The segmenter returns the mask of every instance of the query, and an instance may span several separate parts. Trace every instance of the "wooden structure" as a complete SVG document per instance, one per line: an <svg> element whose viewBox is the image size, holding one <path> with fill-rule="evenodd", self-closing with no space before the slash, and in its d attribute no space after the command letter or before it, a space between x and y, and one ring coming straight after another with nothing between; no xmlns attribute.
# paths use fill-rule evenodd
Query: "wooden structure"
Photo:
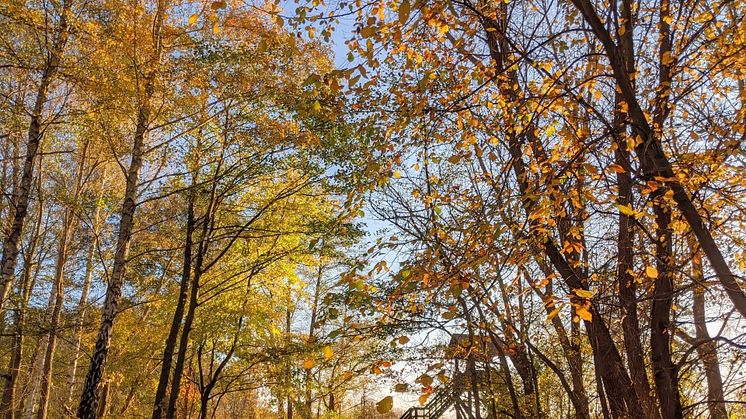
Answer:
<svg viewBox="0 0 746 419"><path fill-rule="evenodd" d="M474 416L465 412L480 411L479 387L485 380L489 381L488 375L491 369L487 366L493 358L499 355L500 351L493 343L489 337L476 335L472 336L465 334L453 334L449 343L445 350L445 358L453 360L454 373L451 381L432 395L424 406L411 407L399 419L437 419L442 417L450 408L454 407L457 419ZM465 368L461 371L462 363Z"/></svg>

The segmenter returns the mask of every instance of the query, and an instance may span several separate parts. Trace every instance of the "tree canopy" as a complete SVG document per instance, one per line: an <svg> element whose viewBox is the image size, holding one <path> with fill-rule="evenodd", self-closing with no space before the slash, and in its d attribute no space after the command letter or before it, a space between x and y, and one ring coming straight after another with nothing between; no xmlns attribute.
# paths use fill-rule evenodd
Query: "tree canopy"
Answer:
<svg viewBox="0 0 746 419"><path fill-rule="evenodd" d="M734 418L746 416L746 216L746 5L741 1L536 0L206 1L140 0L2 0L0 12L0 235L0 414L4 418L379 418Z"/></svg>

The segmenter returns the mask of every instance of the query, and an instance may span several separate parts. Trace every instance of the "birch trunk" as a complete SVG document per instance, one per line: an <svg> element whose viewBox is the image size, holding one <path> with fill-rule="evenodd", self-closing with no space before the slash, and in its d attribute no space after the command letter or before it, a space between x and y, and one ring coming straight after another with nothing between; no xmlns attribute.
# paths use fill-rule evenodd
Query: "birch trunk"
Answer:
<svg viewBox="0 0 746 419"><path fill-rule="evenodd" d="M26 312L32 289L32 270L34 266L33 259L36 253L44 214L43 194L39 190L38 215L35 225L34 232L30 239L27 252L24 256L24 263L20 286L21 298L14 314L15 321L10 363L7 379L3 392L2 404L0 406L0 414L3 418L12 419L18 416L16 396L19 376L23 359L23 346L25 338L25 330Z"/></svg>
<svg viewBox="0 0 746 419"><path fill-rule="evenodd" d="M136 128L131 153L131 161L126 174L126 187L120 214L120 223L113 265L102 311L102 318L95 346L84 385L78 410L78 417L82 419L94 419L98 411L98 388L101 381L111 342L114 321L116 317L125 277L125 269L133 230L140 169L143 163L144 143L151 115L151 100L154 94L156 77L162 50L161 40L166 0L159 0L155 14L153 27L154 55L151 63L153 67L145 76L143 95L140 99Z"/></svg>

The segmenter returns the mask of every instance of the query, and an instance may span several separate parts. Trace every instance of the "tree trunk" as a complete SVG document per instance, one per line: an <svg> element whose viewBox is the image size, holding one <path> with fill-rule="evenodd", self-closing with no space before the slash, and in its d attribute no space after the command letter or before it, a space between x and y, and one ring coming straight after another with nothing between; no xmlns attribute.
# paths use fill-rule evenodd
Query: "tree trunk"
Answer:
<svg viewBox="0 0 746 419"><path fill-rule="evenodd" d="M143 138L145 131L145 126L148 112L141 111L132 152L132 160L128 172L124 200L121 211L121 217L112 273L109 282L103 307L102 318L96 343L85 382L77 415L82 419L95 418L98 401L98 389L110 347L113 324L116 315L124 281L125 268L133 229L139 171L142 164Z"/></svg>
<svg viewBox="0 0 746 419"><path fill-rule="evenodd" d="M41 378L39 408L37 415L37 419L46 419L48 410L49 395L51 391L53 360L56 348L58 328L60 322L62 307L64 303L64 267L67 257L67 253L70 235L70 231L72 227L72 214L67 209L63 221L62 230L60 234L53 283L55 297L50 320L49 331L47 335L47 342Z"/></svg>
<svg viewBox="0 0 746 419"><path fill-rule="evenodd" d="M3 242L0 264L0 317L2 317L3 311L12 283L15 273L19 250L19 243L28 209L29 200L34 174L34 164L43 133L42 128L43 109L47 101L49 88L56 75L67 41L69 32L67 19L70 11L72 0L63 0L59 21L54 30L54 40L45 65L37 92L34 107L31 113L31 118L28 131L28 137L21 181L18 190L14 190L13 206L14 210L13 221L9 231Z"/></svg>
<svg viewBox="0 0 746 419"><path fill-rule="evenodd" d="M92 220L90 235L86 256L84 280L77 309L77 313L78 317L75 323L72 354L71 355L72 361L69 367L68 376L68 386L65 406L69 411L72 400L74 389L76 382L77 368L80 355L82 336L84 326L88 308L88 298L93 272L95 251L98 247L100 234L102 229L101 212L103 194L105 183L106 172L104 168L101 184L97 193Z"/></svg>
<svg viewBox="0 0 746 419"><path fill-rule="evenodd" d="M97 410L96 417L100 418L105 416L108 410L108 406L110 391L110 383L107 379L104 384L102 391L101 400Z"/></svg>
<svg viewBox="0 0 746 419"><path fill-rule="evenodd" d="M631 216L619 212L617 247L618 251L617 262L617 282L619 290L619 298L624 314L621 321L624 341L624 347L635 392L643 406L646 417L652 418L658 417L656 406L651 396L650 385L645 366L637 309L637 287L632 272L634 264L633 259L634 223ZM619 190L618 204L632 207L632 184L630 172L626 170L622 173L617 173L617 182ZM629 168L629 157L625 151L619 149L615 151L617 164L624 168Z"/></svg>
<svg viewBox="0 0 746 419"><path fill-rule="evenodd" d="M693 289L693 314L695 330L696 344L699 344L697 350L702 362L705 373L708 389L708 407L711 419L724 419L728 418L721 374L719 367L719 359L716 345L712 340L707 328L704 291L705 293L704 276L701 254L692 245L692 272L695 283Z"/></svg>
<svg viewBox="0 0 746 419"><path fill-rule="evenodd" d="M127 171L125 193L120 214L120 223L113 265L102 311L102 318L95 347L93 351L78 410L78 418L83 419L92 419L96 417L98 400L98 389L110 347L114 320L116 316L123 285L126 265L133 230L140 169L143 163L144 143L149 123L151 111L151 101L155 88L155 81L160 60L162 48L161 40L166 0L158 0L154 18L153 31L154 53L152 59L153 69L146 74L144 93L140 101L136 126L131 153L131 161Z"/></svg>
<svg viewBox="0 0 746 419"><path fill-rule="evenodd" d="M661 413L664 418L683 418L679 392L677 370L672 360L670 348L673 329L670 323L670 317L673 294L673 278L672 233L670 227L671 217L670 210L660 201L664 197L660 193L656 200L655 206L656 220L656 253L658 278L653 278L654 282L653 299L650 324L651 330L651 357L656 388L660 405Z"/></svg>
<svg viewBox="0 0 746 419"><path fill-rule="evenodd" d="M599 401L601 406L602 415L604 419L609 419L610 415L607 398L604 389L604 383L600 373L602 367L598 356L595 352L593 355L594 365L594 373L596 388L598 396Z"/></svg>
<svg viewBox="0 0 746 419"><path fill-rule="evenodd" d="M199 302L199 283L201 279L201 271L206 245L203 245L205 238L203 235L202 241L198 247L198 253L196 257L194 273L192 277L191 289L188 309L185 317L184 324L179 344L178 352L173 374L168 404L166 412L166 418L171 419L175 417L180 388L180 384L184 369L189 341L189 337ZM207 214L204 223L209 224Z"/></svg>
<svg viewBox="0 0 746 419"><path fill-rule="evenodd" d="M167 338L166 338L160 375L154 403L154 408L152 416L153 419L159 419L163 416L165 396L171 371L171 366L179 332L184 315L185 304L187 300L191 275L192 254L194 222L194 196L195 192L191 191L189 195L189 199L187 205L187 222L184 251L182 275L177 304Z"/></svg>
<svg viewBox="0 0 746 419"><path fill-rule="evenodd" d="M82 145L80 160L75 175L75 184L72 198L65 208L59 240L53 283L56 296L52 311L51 322L48 334L48 342L42 375L40 407L37 415L37 419L47 419L49 398L52 386L52 372L58 332L65 292L64 275L64 270L67 259L69 243L74 226L75 215L73 208L78 202L83 185L83 177L89 143L87 141Z"/></svg>
<svg viewBox="0 0 746 419"><path fill-rule="evenodd" d="M319 265L317 270L310 315L308 338L308 342L314 342L315 338L319 305L323 275L323 256L319 256ZM313 415L313 405L311 384L313 379L311 368L305 371L305 410L306 417L311 418Z"/></svg>
<svg viewBox="0 0 746 419"><path fill-rule="evenodd" d="M191 329L199 302L199 294L201 277L203 273L204 261L209 248L212 231L217 195L217 181L213 180L211 188L209 200L206 211L201 220L201 231L200 238L195 259L194 270L192 277L189 303L179 344L176 363L175 363L166 415L166 418L173 419L175 416L180 387L181 378L183 374ZM222 166L222 156L217 163L217 167L215 171L215 176L218 175Z"/></svg>
<svg viewBox="0 0 746 419"><path fill-rule="evenodd" d="M591 2L587 0L572 0L573 5L579 10L597 38L602 44L613 71L617 86L629 108L628 112L633 130L642 139L634 150L640 161L644 180L652 180L659 178L665 179L664 183L673 191L673 198L679 210L689 225L703 251L707 257L721 284L735 307L743 317L746 317L746 295L724 258L708 227L694 205L687 190L678 181L670 161L654 132L646 115L640 104L624 65L622 55ZM625 147L624 142L618 140L618 147ZM671 89L660 89L667 91Z"/></svg>
<svg viewBox="0 0 746 419"><path fill-rule="evenodd" d="M13 419L18 416L16 406L16 394L19 375L23 358L23 346L25 338L25 330L26 312L32 289L31 272L34 264L33 259L37 248L44 211L43 197L40 189L38 204L38 216L35 225L34 232L29 241L28 250L24 255L24 264L20 283L21 298L14 314L15 321L10 363L7 379L3 392L2 404L0 406L0 415L5 419Z"/></svg>
<svg viewBox="0 0 746 419"><path fill-rule="evenodd" d="M199 419L208 419L209 394L205 395L200 396L200 406Z"/></svg>
<svg viewBox="0 0 746 419"><path fill-rule="evenodd" d="M41 390L41 375L43 371L45 356L49 342L49 334L44 334L40 339L34 355L34 359L29 378L31 389L23 415L24 419L32 419L36 410L39 394ZM47 303L47 307L53 307L56 299L56 287L52 287ZM45 314L45 321L48 325L52 323L52 313L47 310Z"/></svg>
<svg viewBox="0 0 746 419"><path fill-rule="evenodd" d="M626 416L645 417L615 343L607 326L596 310L595 305L591 304L589 311L593 314L593 322L585 322L591 345L602 364L601 375L605 382L605 387L612 410L618 416ZM481 23L484 28L490 53L498 74L506 73L509 82L500 84L500 88L504 95L517 103L519 98L517 76L514 70L506 69L506 56L512 52L509 44L505 38L506 12L502 10L499 20L483 17ZM516 132L508 132L509 150L513 161L512 165L525 211L530 215L531 199L529 195L528 176L522 159L521 140ZM580 273L576 272L559 251L549 236L543 238L544 251L556 270L565 281L570 289L587 289ZM535 222L529 222L529 231L535 231ZM515 110L519 115L521 110ZM528 129L529 134L532 130Z"/></svg>

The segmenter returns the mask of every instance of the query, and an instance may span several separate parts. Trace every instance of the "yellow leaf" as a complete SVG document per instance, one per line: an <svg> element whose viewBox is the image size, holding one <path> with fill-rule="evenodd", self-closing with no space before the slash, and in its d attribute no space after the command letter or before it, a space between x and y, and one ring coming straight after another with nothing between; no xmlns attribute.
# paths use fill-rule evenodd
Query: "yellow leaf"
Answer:
<svg viewBox="0 0 746 419"><path fill-rule="evenodd" d="M313 359L309 358L308 358L304 360L303 364L303 368L307 370L312 368L315 366L315 362Z"/></svg>
<svg viewBox="0 0 746 419"><path fill-rule="evenodd" d="M390 412L393 407L393 397L391 396L386 396L376 404L376 411L380 414L384 414Z"/></svg>
<svg viewBox="0 0 746 419"><path fill-rule="evenodd" d="M399 22L402 24L406 23L410 15L411 6L408 0L404 0L400 6L398 12Z"/></svg>
<svg viewBox="0 0 746 419"><path fill-rule="evenodd" d="M195 24L198 20L199 19L199 15L197 14L193 14L189 17L188 22L188 23L190 26Z"/></svg>
<svg viewBox="0 0 746 419"><path fill-rule="evenodd" d="M322 108L320 103L319 100L315 100L313 104L313 110L317 112L321 110L321 108Z"/></svg>
<svg viewBox="0 0 746 419"><path fill-rule="evenodd" d="M582 306L578 306L577 308L576 306L576 314L581 318L584 320L588 321L592 321L592 314L591 312L587 310L587 308Z"/></svg>
<svg viewBox="0 0 746 419"><path fill-rule="evenodd" d="M661 58L661 63L668 66L674 62L674 58L672 56L670 51L666 51Z"/></svg>
<svg viewBox="0 0 746 419"><path fill-rule="evenodd" d="M574 292L576 295L582 298L592 298L593 296L593 292L587 290L579 289L575 289Z"/></svg>
<svg viewBox="0 0 746 419"><path fill-rule="evenodd" d="M549 137L553 136L555 134L556 130L556 128L552 125L550 125L546 130L546 136Z"/></svg>
<svg viewBox="0 0 746 419"><path fill-rule="evenodd" d="M323 348L323 352L324 358L328 360L334 357L334 350L330 347L332 346L326 346Z"/></svg>
<svg viewBox="0 0 746 419"><path fill-rule="evenodd" d="M430 395L431 394L422 394L418 399L420 406L424 406L426 403Z"/></svg>
<svg viewBox="0 0 746 419"><path fill-rule="evenodd" d="M220 32L220 27L218 23L216 22L213 26L212 30L215 35L219 34Z"/></svg>
<svg viewBox="0 0 746 419"><path fill-rule="evenodd" d="M626 142L627 150L629 151L633 150L636 146L637 145L637 141L635 137L627 137Z"/></svg>
<svg viewBox="0 0 746 419"><path fill-rule="evenodd" d="M401 174L399 170L394 170L393 175L393 177L399 179L397 178L401 178Z"/></svg>
<svg viewBox="0 0 746 419"><path fill-rule="evenodd" d="M561 306L558 306L548 314L546 321L547 322L548 322L552 319L558 315L561 309Z"/></svg>
<svg viewBox="0 0 746 419"><path fill-rule="evenodd" d="M629 206L618 204L616 206L622 214L628 215L629 216L633 216L635 213L635 211Z"/></svg>
<svg viewBox="0 0 746 419"><path fill-rule="evenodd" d="M655 279L656 277L657 279L659 274L657 269L655 267L651 266L646 266L645 271L646 275L649 277Z"/></svg>

